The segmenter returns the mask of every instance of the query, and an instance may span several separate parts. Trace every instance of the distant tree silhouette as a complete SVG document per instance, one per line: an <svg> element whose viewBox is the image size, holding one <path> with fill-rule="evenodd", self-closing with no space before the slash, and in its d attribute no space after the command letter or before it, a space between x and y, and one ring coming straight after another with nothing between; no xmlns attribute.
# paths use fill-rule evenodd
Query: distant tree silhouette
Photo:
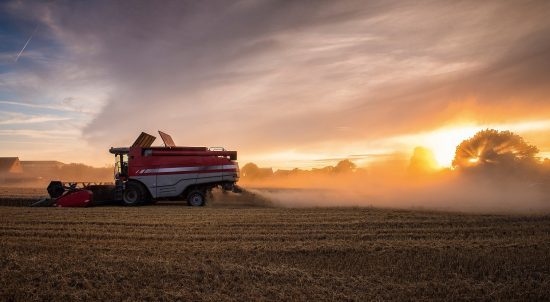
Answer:
<svg viewBox="0 0 550 302"><path fill-rule="evenodd" d="M256 164L252 163L246 163L241 169L241 174L243 177L247 177L252 178L257 177L259 174L260 169Z"/></svg>
<svg viewBox="0 0 550 302"><path fill-rule="evenodd" d="M312 168L311 173L329 174L334 172L334 167L332 166L326 166L322 168Z"/></svg>
<svg viewBox="0 0 550 302"><path fill-rule="evenodd" d="M273 176L273 172L272 168L262 168L258 167L255 163L246 163L241 169L241 176L244 178L254 179L257 178L263 178Z"/></svg>
<svg viewBox="0 0 550 302"><path fill-rule="evenodd" d="M452 163L454 168L463 169L481 169L490 167L497 168L516 168L520 166L533 165L536 161L536 156L538 152L537 147L526 143L522 137L509 131L499 131L492 129L487 129L478 132L472 138L465 140L457 147L454 159Z"/></svg>
<svg viewBox="0 0 550 302"><path fill-rule="evenodd" d="M347 159L346 159L337 163L337 165L335 166L333 171L337 173L345 173L354 172L356 168L356 164Z"/></svg>

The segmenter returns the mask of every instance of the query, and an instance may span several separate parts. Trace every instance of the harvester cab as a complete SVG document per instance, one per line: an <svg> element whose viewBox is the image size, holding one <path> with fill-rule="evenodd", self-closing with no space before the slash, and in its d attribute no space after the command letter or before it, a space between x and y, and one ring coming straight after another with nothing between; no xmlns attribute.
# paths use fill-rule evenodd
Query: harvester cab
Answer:
<svg viewBox="0 0 550 302"><path fill-rule="evenodd" d="M108 151L115 155L114 184L83 184L79 186L74 182L70 187L58 181L52 182L56 194L49 193L56 206L74 206L75 203L84 206L112 201L117 201L129 206L135 206L154 202L158 200L186 200L189 206L201 206L205 205L207 197L212 189L217 187L240 194L241 190L236 184L239 178L239 169L236 151L228 151L223 148L191 147L184 147L176 146L171 136L163 132L158 131L164 143L164 147L152 147L156 137L143 132L139 136L130 147L113 147ZM62 203L63 199L69 199L71 203ZM84 196L89 200L84 202Z"/></svg>

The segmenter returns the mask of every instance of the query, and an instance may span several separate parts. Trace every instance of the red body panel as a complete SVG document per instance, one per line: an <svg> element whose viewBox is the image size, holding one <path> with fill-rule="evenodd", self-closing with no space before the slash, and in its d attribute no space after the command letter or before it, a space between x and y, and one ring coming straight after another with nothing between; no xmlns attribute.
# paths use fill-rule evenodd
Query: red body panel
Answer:
<svg viewBox="0 0 550 302"><path fill-rule="evenodd" d="M57 199L55 205L58 207L85 207L91 205L93 194L90 190L78 190L77 191L69 192L58 198Z"/></svg>
<svg viewBox="0 0 550 302"><path fill-rule="evenodd" d="M236 155L236 151L209 151L204 149L203 151L195 150L174 150L162 148L153 148L145 149L133 147L130 149L128 163L128 174L131 178L132 176L153 175L177 174L198 173L227 172L238 172L237 164L229 158Z"/></svg>

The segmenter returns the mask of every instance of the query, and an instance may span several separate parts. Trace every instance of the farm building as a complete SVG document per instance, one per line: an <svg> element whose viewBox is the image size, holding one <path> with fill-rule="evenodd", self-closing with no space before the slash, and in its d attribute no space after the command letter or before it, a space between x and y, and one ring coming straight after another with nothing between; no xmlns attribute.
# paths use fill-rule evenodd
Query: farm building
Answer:
<svg viewBox="0 0 550 302"><path fill-rule="evenodd" d="M0 184L9 180L19 178L22 174L23 170L21 164L18 157L0 157Z"/></svg>
<svg viewBox="0 0 550 302"><path fill-rule="evenodd" d="M18 157L0 157L0 174L4 175L5 176L13 174L18 174L23 172L23 169Z"/></svg>

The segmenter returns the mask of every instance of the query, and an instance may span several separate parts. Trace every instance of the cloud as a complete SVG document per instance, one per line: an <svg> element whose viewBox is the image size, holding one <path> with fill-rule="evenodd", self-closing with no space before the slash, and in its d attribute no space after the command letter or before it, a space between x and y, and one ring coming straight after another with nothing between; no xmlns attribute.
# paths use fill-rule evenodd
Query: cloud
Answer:
<svg viewBox="0 0 550 302"><path fill-rule="evenodd" d="M26 71L4 78L14 90L33 92L23 94L25 100L32 100L45 87L52 87L51 96L57 101L73 96L91 114L82 129L85 140L99 146L130 143L138 132L163 129L171 133L179 144L205 145L216 144L238 149L248 155L283 152L294 149L298 153L310 148L322 146L318 157L342 157L329 150L343 148L335 145L428 131L465 118L488 123L509 123L524 119L543 120L550 112L548 80L550 73L550 26L546 14L550 6L546 1L503 2L499 1L423 1L406 3L399 1L311 1L289 2L273 1L201 2L167 1L160 3L145 1L132 2L130 10L126 2L98 1L94 2L11 3L10 10L26 18L39 20L47 33L63 48L63 55L50 55L49 66L43 65L39 78ZM363 145L356 150L344 150L349 154L356 152L370 153L380 147Z"/></svg>
<svg viewBox="0 0 550 302"><path fill-rule="evenodd" d="M92 113L96 113L91 111L86 111L78 107L74 106L73 102L69 102L73 98L64 98L61 103L57 103L39 104L20 102L8 101L4 101L0 100L0 104L18 106L36 109L48 109L57 111L68 112Z"/></svg>
<svg viewBox="0 0 550 302"><path fill-rule="evenodd" d="M7 113L0 111L0 116L4 115L0 121L0 125L10 125L27 124L42 123L56 121L64 121L72 119L67 117L47 116L31 116L11 113Z"/></svg>
<svg viewBox="0 0 550 302"><path fill-rule="evenodd" d="M0 136L15 136L19 137L24 136L39 139L58 139L62 138L67 141L67 136L74 135L79 135L78 130L32 130L10 129L11 130L6 129L2 129L0 132Z"/></svg>

